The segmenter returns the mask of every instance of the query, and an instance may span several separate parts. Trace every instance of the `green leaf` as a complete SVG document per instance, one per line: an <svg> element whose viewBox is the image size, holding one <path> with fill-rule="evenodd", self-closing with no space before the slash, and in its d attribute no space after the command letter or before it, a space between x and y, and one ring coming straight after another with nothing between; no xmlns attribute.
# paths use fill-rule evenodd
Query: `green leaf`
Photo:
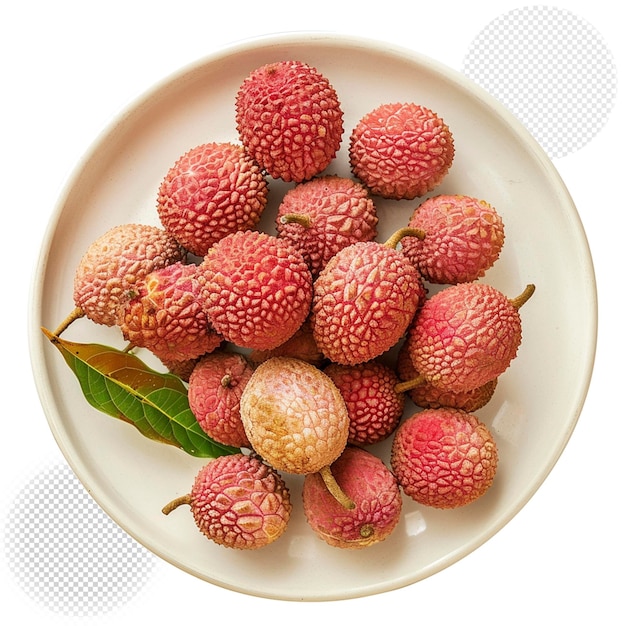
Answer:
<svg viewBox="0 0 626 626"><path fill-rule="evenodd" d="M68 341L42 327L43 334L58 348L66 362L77 378L87 402L100 411L134 425L143 435L156 441L173 445L196 457L215 458L223 455L237 453L240 449L224 445L214 441L202 430L189 406L187 388L181 379L171 374L158 372L150 368L137 356L109 346L91 343L87 344Z"/></svg>

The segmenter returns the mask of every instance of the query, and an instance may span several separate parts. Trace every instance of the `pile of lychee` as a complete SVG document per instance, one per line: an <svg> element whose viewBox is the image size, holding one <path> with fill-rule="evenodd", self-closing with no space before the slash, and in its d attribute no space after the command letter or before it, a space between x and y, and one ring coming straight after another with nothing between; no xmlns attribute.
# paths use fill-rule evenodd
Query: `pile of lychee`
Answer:
<svg viewBox="0 0 626 626"><path fill-rule="evenodd" d="M199 530L215 543L232 548L260 548L281 537L293 511L284 473L304 476L301 495L307 523L328 545L361 549L387 538L399 522L404 494L421 505L440 508L464 507L484 495L493 483L498 463L497 445L488 427L473 413L490 401L498 380L516 356L522 337L519 309L533 293L533 284L508 296L480 280L499 257L505 239L502 218L488 201L464 195L433 195L421 201L401 230L379 243L376 199L413 200L430 194L445 178L454 161L454 138L448 125L431 109L414 102L385 103L363 115L349 136L349 178L324 172L338 154L344 131L344 114L337 92L325 76L305 62L290 60L262 65L243 78L233 103L238 143L209 142L191 148L170 166L155 194L159 225L125 224L112 228L91 244L75 273L73 316L56 331L61 334L73 319L83 316L98 324L117 326L131 347L148 350L186 383L190 408L204 431L216 441L241 450L206 462L186 495L174 498L162 511L167 514L188 503ZM272 187L272 179L291 184L279 202L273 235L257 229ZM389 459L377 457L371 446L393 437ZM403 418L408 399L416 405L412 416ZM441 287L430 297L428 284Z"/></svg>

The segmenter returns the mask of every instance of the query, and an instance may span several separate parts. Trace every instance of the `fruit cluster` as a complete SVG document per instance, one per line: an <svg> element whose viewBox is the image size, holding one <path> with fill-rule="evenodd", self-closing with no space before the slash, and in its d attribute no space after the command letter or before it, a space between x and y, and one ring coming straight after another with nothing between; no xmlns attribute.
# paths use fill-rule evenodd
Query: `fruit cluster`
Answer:
<svg viewBox="0 0 626 626"><path fill-rule="evenodd" d="M216 543L233 548L260 548L282 536L293 509L281 472L304 475L302 498L308 524L326 543L343 548L363 548L385 539L398 524L404 495L427 507L450 508L467 505L483 495L494 481L498 459L495 438L473 413L490 401L498 380L516 355L522 339L519 308L533 294L532 284L514 299L479 281L498 258L505 239L502 218L488 202L464 195L433 195L419 204L407 224L384 242L376 242L378 221L374 198L415 199L433 191L447 175L455 156L452 131L436 113L416 103L386 103L362 116L349 137L350 178L324 173L342 144L344 116L336 90L318 70L300 61L282 61L258 67L243 80L235 99L235 121L240 143L208 143L192 148L173 163L158 189L156 209L162 227L130 224L115 227L91 244L74 276L75 315L118 328L132 347L148 349L187 384L189 405L201 427L215 441L241 450L210 461L200 471L189 494L164 506L166 515L182 504L190 505L199 530ZM256 228L268 201L271 178L294 184L283 196L275 218L276 235ZM393 436L389 465L367 448ZM419 408L408 419L403 419L407 397ZM427 284L445 286L429 298Z"/></svg>

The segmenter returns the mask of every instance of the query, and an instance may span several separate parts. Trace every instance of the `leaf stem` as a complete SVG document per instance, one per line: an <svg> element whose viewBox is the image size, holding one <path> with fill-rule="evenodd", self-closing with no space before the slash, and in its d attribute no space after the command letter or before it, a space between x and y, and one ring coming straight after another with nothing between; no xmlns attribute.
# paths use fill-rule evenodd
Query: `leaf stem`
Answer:
<svg viewBox="0 0 626 626"><path fill-rule="evenodd" d="M341 489L333 475L329 466L324 466L319 472L327 488L333 497L346 509L351 510L355 508L355 503Z"/></svg>
<svg viewBox="0 0 626 626"><path fill-rule="evenodd" d="M77 306L61 323L54 332L53 335L57 337L61 335L74 321L81 318L85 315L83 309Z"/></svg>
<svg viewBox="0 0 626 626"><path fill-rule="evenodd" d="M191 505L192 500L190 494L186 494L175 499L170 502L164 506L162 510L163 514L167 515L177 508L182 505Z"/></svg>
<svg viewBox="0 0 626 626"><path fill-rule="evenodd" d="M281 224L296 223L301 225L306 228L310 228L312 224L309 216L305 214L287 213L280 218Z"/></svg>
<svg viewBox="0 0 626 626"><path fill-rule="evenodd" d="M389 248L396 248L401 239L407 236L415 237L423 240L427 234L423 230L407 227L403 227L394 232L389 238L383 245Z"/></svg>
<svg viewBox="0 0 626 626"><path fill-rule="evenodd" d="M533 294L535 290L535 284L528 284L522 293L518 296L516 298L510 299L510 302L514 308L518 309L522 307L530 298Z"/></svg>
<svg viewBox="0 0 626 626"><path fill-rule="evenodd" d="M426 378L420 374L415 377L406 381L401 382L397 383L394 387L394 391L397 393L402 393L410 390L426 382Z"/></svg>

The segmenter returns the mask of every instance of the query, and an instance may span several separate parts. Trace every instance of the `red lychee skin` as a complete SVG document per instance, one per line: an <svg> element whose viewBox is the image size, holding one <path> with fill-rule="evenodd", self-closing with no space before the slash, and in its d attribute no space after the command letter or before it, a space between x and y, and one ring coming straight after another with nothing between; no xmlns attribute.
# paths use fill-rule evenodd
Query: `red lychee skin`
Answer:
<svg viewBox="0 0 626 626"><path fill-rule="evenodd" d="M81 259L74 276L74 300L76 307L80 308L86 317L95 323L110 326L116 325L120 308L135 296L139 285L146 275L153 271L183 259L184 251L177 241L163 229L151 225L130 223L115 226L92 242Z"/></svg>
<svg viewBox="0 0 626 626"><path fill-rule="evenodd" d="M286 192L278 209L276 226L279 236L288 239L303 255L309 266L314 277L339 250L359 241L371 241L376 237L378 220L374 203L363 185L351 179L332 175L327 175L302 183ZM297 216L300 221L293 220L293 216ZM301 220L307 221L306 226Z"/></svg>
<svg viewBox="0 0 626 626"><path fill-rule="evenodd" d="M427 382L423 382L418 385L407 390L406 393L417 406L424 408L440 408L444 407L457 408L469 412L475 411L483 407L491 400L497 386L498 379L496 378L475 389L467 391L453 392L443 388L437 387ZM419 374L413 365L408 350L408 345L405 341L398 351L396 366L397 373L401 382L411 381L417 378Z"/></svg>
<svg viewBox="0 0 626 626"><path fill-rule="evenodd" d="M394 371L382 362L371 361L366 363L350 366L331 363L324 370L338 388L346 404L350 421L348 443L353 445L366 446L381 442L392 434L399 422L404 410L405 398L404 394L395 391L395 387L399 380Z"/></svg>
<svg viewBox="0 0 626 626"><path fill-rule="evenodd" d="M391 454L391 468L405 494L420 504L442 509L449 509L467 505L484 495L491 486L495 477L498 461L497 445L489 429L472 414L457 409L444 408L440 409L427 409L413 415L401 423L394 436Z"/></svg>
<svg viewBox="0 0 626 626"><path fill-rule="evenodd" d="M479 283L461 283L446 288L434 295L425 302L411 324L407 334L408 349L414 368L433 385L454 392L473 390L500 376L509 366L516 355L522 339L521 319L518 311L505 295L491 285Z"/></svg>
<svg viewBox="0 0 626 626"><path fill-rule="evenodd" d="M225 237L211 247L199 267L198 279L201 285L201 292L213 328L226 339L239 347L264 350L275 348L289 339L308 317L312 298L312 278L308 266L301 255L288 241L257 231L241 231Z"/></svg>
<svg viewBox="0 0 626 626"><path fill-rule="evenodd" d="M349 155L352 171L370 190L373 194L392 199L412 199L424 195L439 185L448 173L454 158L454 141L450 129L438 115L426 107L411 102L383 104L363 116L352 132L350 138Z"/></svg>
<svg viewBox="0 0 626 626"><path fill-rule="evenodd" d="M236 97L236 123L240 139L247 151L271 177L289 182L302 182L322 172L330 163L339 149L343 132L343 112L336 92L328 79L315 68L295 59L263 65L252 71L242 83Z"/></svg>
<svg viewBox="0 0 626 626"><path fill-rule="evenodd" d="M372 360L393 346L404 333L415 313L424 294L424 288L417 270L400 252L377 242L358 242L339 251L328 263L315 280L312 308L312 321L314 337L319 348L330 361L346 365L353 365Z"/></svg>
<svg viewBox="0 0 626 626"><path fill-rule="evenodd" d="M242 423L240 411L240 399L244 388L254 370L243 354L219 351L211 353L200 360L189 377L188 392L189 405L201 428L214 440L227 446L251 448Z"/></svg>
<svg viewBox="0 0 626 626"><path fill-rule="evenodd" d="M297 331L285 342L273 349L269 350L253 350L248 353L248 359L253 365L257 365L275 356L283 356L296 358L321 368L325 360L314 339L310 322L310 318L307 318Z"/></svg>
<svg viewBox="0 0 626 626"><path fill-rule="evenodd" d="M362 549L378 543L386 539L396 527L400 518L402 507L402 499L400 489L395 477L379 457L361 448L348 446L341 455L331 466L331 473L343 491L355 504L355 509L346 509L331 495L319 473L308 474L304 479L302 493L304 511L307 521L318 536L331 546L346 549Z"/></svg>
<svg viewBox="0 0 626 626"><path fill-rule="evenodd" d="M202 302L199 297L200 286L196 278L197 269L195 265L178 262L152 272L144 279L137 296L127 303L120 311L118 323L125 339L135 346L148 349L164 363L195 359L216 349L223 342L223 338L216 333L210 324Z"/></svg>
<svg viewBox="0 0 626 626"><path fill-rule="evenodd" d="M267 203L268 185L263 173L258 166L245 152L243 146L226 142L213 142L196 146L180 157L167 173L158 190L157 211L162 224L188 251L197 256L204 256L211 245L227 234L256 227Z"/></svg>
<svg viewBox="0 0 626 626"><path fill-rule="evenodd" d="M196 525L205 536L221 546L238 549L256 549L266 546L278 539L286 529L292 510L288 489L280 474L256 458L241 453L219 457L211 461L200 470L194 482L191 494L191 508Z"/></svg>
<svg viewBox="0 0 626 626"><path fill-rule="evenodd" d="M486 271L491 268L499 256L504 243L504 227L501 217L491 205L485 201L462 195L439 195L428 199L415 209L409 221L409 227L423 230L426 234L424 238L406 237L402 243L402 251L417 267L425 281L436 284L453 284L473 281L484 276Z"/></svg>

